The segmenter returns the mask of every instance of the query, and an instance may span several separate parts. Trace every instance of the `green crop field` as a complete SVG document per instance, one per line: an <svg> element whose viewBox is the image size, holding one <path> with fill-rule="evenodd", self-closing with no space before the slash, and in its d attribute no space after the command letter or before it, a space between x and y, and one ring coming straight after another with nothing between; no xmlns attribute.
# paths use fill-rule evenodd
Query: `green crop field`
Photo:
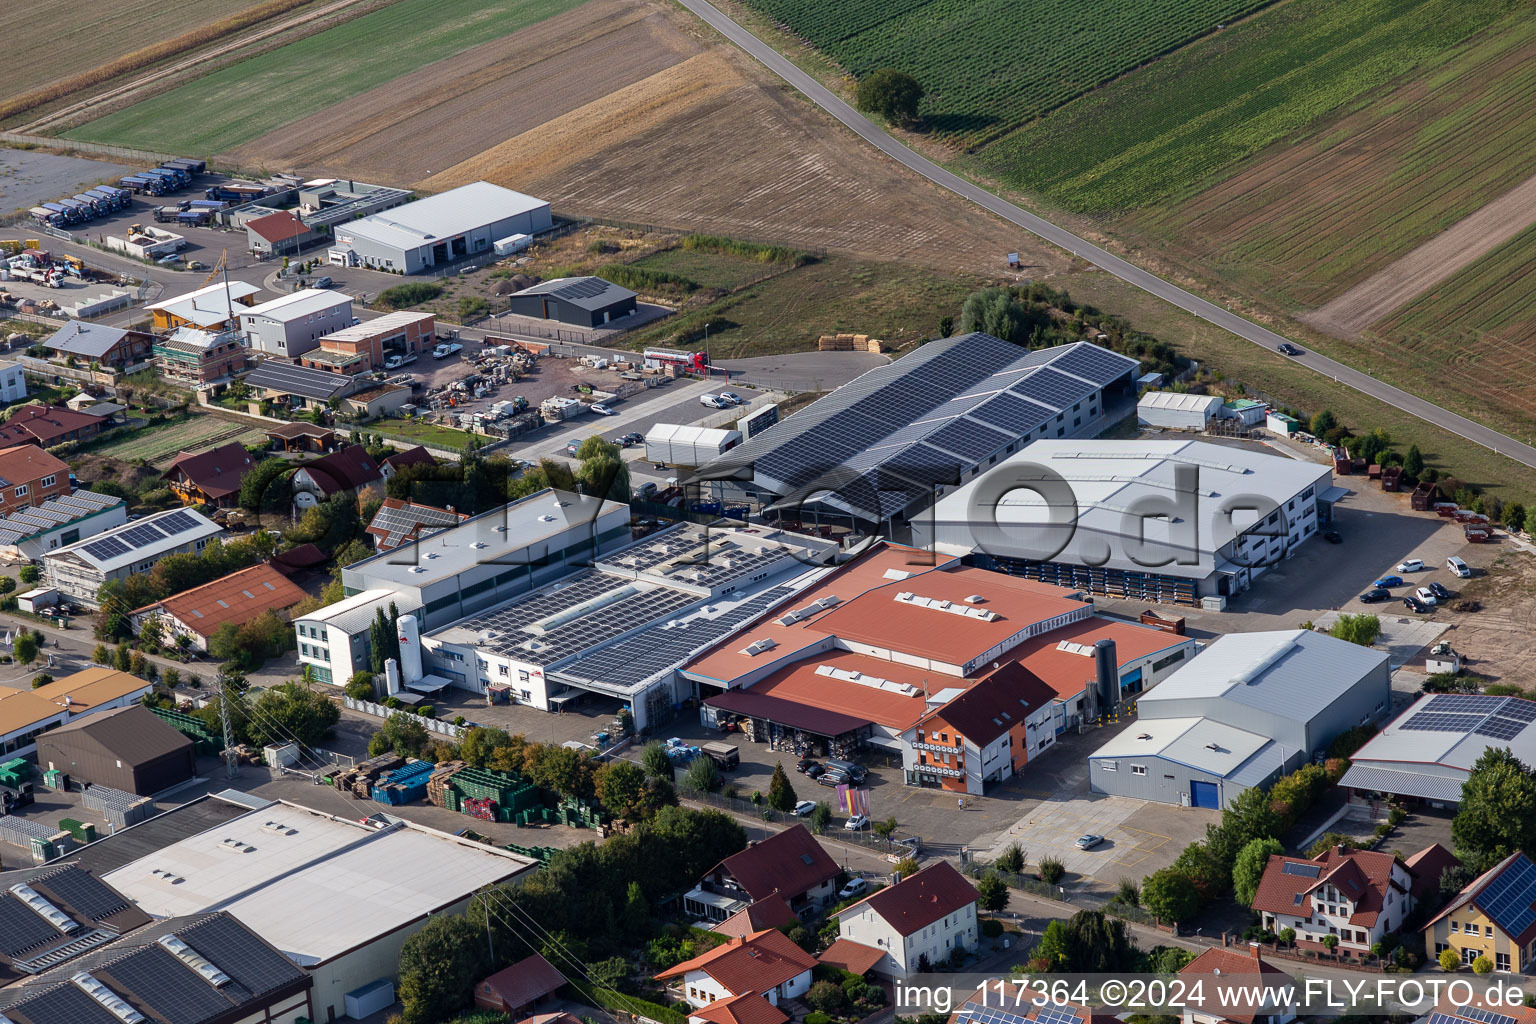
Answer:
<svg viewBox="0 0 1536 1024"><path fill-rule="evenodd" d="M1073 102L995 142L975 157L983 168L1009 184L1075 211L1103 214L1167 202L1211 183L1247 156L1302 132L1322 119L1369 101L1370 94L1407 73L1448 60L1462 41L1518 8L1529 18L1529 6L1515 0L1290 0Z"/></svg>
<svg viewBox="0 0 1536 1024"><path fill-rule="evenodd" d="M860 77L885 66L911 72L926 89L921 112L930 127L969 146L980 145L1227 22L1262 7L1271 0L1128 0L1112 4L1082 0L744 0L751 7L784 25Z"/></svg>
<svg viewBox="0 0 1536 1024"><path fill-rule="evenodd" d="M576 6L581 0L400 0L387 7L229 67L90 122L66 133L71 138L171 152L219 153L441 59L515 31Z"/></svg>
<svg viewBox="0 0 1536 1024"><path fill-rule="evenodd" d="M131 462L143 461L153 463L184 450L199 450L234 441L243 445L265 444L265 434L259 429L214 416L200 415L188 420L152 425L111 438L99 445L87 446L91 454Z"/></svg>

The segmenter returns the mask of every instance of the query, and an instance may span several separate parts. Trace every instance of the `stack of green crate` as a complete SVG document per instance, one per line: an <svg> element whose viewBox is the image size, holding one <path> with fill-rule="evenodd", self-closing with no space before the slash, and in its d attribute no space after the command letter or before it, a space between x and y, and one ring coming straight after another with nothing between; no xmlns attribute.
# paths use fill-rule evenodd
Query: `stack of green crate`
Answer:
<svg viewBox="0 0 1536 1024"><path fill-rule="evenodd" d="M217 754L223 747L222 736L215 736L201 720L191 715L167 708L151 707L150 711L193 740L195 752L201 755Z"/></svg>
<svg viewBox="0 0 1536 1024"><path fill-rule="evenodd" d="M0 785L4 785L18 789L31 777L32 771L31 765L23 759L18 758L0 764Z"/></svg>
<svg viewBox="0 0 1536 1024"><path fill-rule="evenodd" d="M83 823L74 819L65 818L59 821L60 829L67 832L77 841L83 844L95 841L96 837L95 825L88 823Z"/></svg>

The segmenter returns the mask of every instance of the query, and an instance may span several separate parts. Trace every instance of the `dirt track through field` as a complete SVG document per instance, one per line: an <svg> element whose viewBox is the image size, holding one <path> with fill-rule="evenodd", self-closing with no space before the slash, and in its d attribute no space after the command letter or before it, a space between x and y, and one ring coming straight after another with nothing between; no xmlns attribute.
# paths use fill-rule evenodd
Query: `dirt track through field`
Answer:
<svg viewBox="0 0 1536 1024"><path fill-rule="evenodd" d="M1312 312L1299 318L1314 328L1338 337L1352 336L1511 239L1536 223L1536 175Z"/></svg>

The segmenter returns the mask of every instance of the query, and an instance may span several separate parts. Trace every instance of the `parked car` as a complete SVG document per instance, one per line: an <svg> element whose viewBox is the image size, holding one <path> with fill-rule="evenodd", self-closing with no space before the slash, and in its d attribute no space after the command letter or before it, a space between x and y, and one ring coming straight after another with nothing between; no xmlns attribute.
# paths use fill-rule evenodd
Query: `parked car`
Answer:
<svg viewBox="0 0 1536 1024"><path fill-rule="evenodd" d="M848 831L859 831L870 826L870 819L865 814L854 814L847 819L844 825L844 829Z"/></svg>
<svg viewBox="0 0 1536 1024"><path fill-rule="evenodd" d="M1323 538L1330 543L1339 544L1343 541L1342 535L1337 530L1327 530L1322 533Z"/></svg>
<svg viewBox="0 0 1536 1024"><path fill-rule="evenodd" d="M1419 587L1414 592L1414 597L1423 604L1431 606L1438 604L1437 596L1427 587Z"/></svg>
<svg viewBox="0 0 1536 1024"><path fill-rule="evenodd" d="M842 900L851 898L858 895L866 890L868 883L863 877L856 877L849 880L845 885L838 893L838 899Z"/></svg>
<svg viewBox="0 0 1536 1024"><path fill-rule="evenodd" d="M637 432L630 432L621 436L626 444L639 444L644 442L645 438L643 433Z"/></svg>
<svg viewBox="0 0 1536 1024"><path fill-rule="evenodd" d="M311 287L317 289L327 289L333 287L334 283L333 279L329 276L321 276L312 282Z"/></svg>
<svg viewBox="0 0 1536 1024"><path fill-rule="evenodd" d="M1472 570L1460 557L1452 556L1447 559L1447 567L1453 574L1459 578L1470 578L1472 575Z"/></svg>
<svg viewBox="0 0 1536 1024"><path fill-rule="evenodd" d="M1098 846L1104 842L1104 837L1096 834L1086 834L1077 838L1075 846L1082 850L1091 850Z"/></svg>
<svg viewBox="0 0 1536 1024"><path fill-rule="evenodd" d="M795 769L798 773L805 774L809 768L817 763L813 759L807 758L801 758L796 762Z"/></svg>
<svg viewBox="0 0 1536 1024"><path fill-rule="evenodd" d="M1377 588L1388 588L1402 586L1404 582L1400 576L1392 575L1388 575L1376 580L1372 585Z"/></svg>
<svg viewBox="0 0 1536 1024"><path fill-rule="evenodd" d="M1420 601L1414 595L1409 595L1402 599L1404 605L1412 611L1418 613L1427 613L1431 610L1429 606Z"/></svg>
<svg viewBox="0 0 1536 1024"><path fill-rule="evenodd" d="M841 773L829 770L825 770L816 780L819 784L830 787L847 784L848 780L847 776Z"/></svg>
<svg viewBox="0 0 1536 1024"><path fill-rule="evenodd" d="M1438 601L1443 601L1451 598L1451 592L1445 587L1437 581L1433 581L1428 584L1428 589Z"/></svg>
<svg viewBox="0 0 1536 1024"><path fill-rule="evenodd" d="M1392 597L1391 592L1383 588L1377 587L1361 595L1359 599L1362 603L1372 604L1388 600Z"/></svg>
<svg viewBox="0 0 1536 1024"><path fill-rule="evenodd" d="M727 390L719 393L719 397L735 405L743 404L744 400L739 394Z"/></svg>
<svg viewBox="0 0 1536 1024"><path fill-rule="evenodd" d="M1303 350L1293 344L1287 343L1282 343L1277 346L1277 350L1284 355L1293 357L1303 354Z"/></svg>
<svg viewBox="0 0 1536 1024"><path fill-rule="evenodd" d="M1395 568L1398 573L1412 573L1424 571L1427 567L1423 561L1415 558L1405 560L1399 563Z"/></svg>
<svg viewBox="0 0 1536 1024"><path fill-rule="evenodd" d="M572 457L576 457L580 446L580 442L573 441L568 443L565 450L567 456Z"/></svg>
<svg viewBox="0 0 1536 1024"><path fill-rule="evenodd" d="M708 407L718 409L722 409L731 407L731 403L715 394L706 394L699 396L700 403Z"/></svg>
<svg viewBox="0 0 1536 1024"><path fill-rule="evenodd" d="M461 352L463 348L462 344L458 343L440 343L434 347L432 355L436 359L442 359Z"/></svg>
<svg viewBox="0 0 1536 1024"><path fill-rule="evenodd" d="M826 769L821 765L817 763L813 763L807 767L804 773L808 778L815 779L819 779L825 773Z"/></svg>
<svg viewBox="0 0 1536 1024"><path fill-rule="evenodd" d="M595 414L605 416L614 415L613 411L605 405L600 403L596 403L589 406L589 410Z"/></svg>
<svg viewBox="0 0 1536 1024"><path fill-rule="evenodd" d="M815 810L816 804L808 800L801 800L795 804L794 813L798 816L808 816Z"/></svg>

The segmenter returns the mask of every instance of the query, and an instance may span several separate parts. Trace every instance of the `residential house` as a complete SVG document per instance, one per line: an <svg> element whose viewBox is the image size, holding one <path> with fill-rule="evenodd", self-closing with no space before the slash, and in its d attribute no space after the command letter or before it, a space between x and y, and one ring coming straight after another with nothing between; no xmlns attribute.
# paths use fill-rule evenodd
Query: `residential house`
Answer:
<svg viewBox="0 0 1536 1024"><path fill-rule="evenodd" d="M380 461L380 471L386 480L392 478L396 471L408 465L425 465L434 466L438 464L437 459L431 455L425 447L419 445L414 447L397 451Z"/></svg>
<svg viewBox="0 0 1536 1024"><path fill-rule="evenodd" d="M1323 949L1328 936L1335 937L1339 954L1361 956L1386 934L1400 930L1414 908L1415 871L1391 853L1353 849L1335 845L1313 859L1275 855L1267 863L1252 905L1267 930L1294 929L1299 947L1312 950ZM1449 853L1442 848L1432 853L1430 848L1415 855L1423 863L1445 864Z"/></svg>
<svg viewBox="0 0 1536 1024"><path fill-rule="evenodd" d="M136 365L150 357L153 339L150 333L95 323L89 323L75 320L66 324L40 343L61 360L72 356L81 364L88 366L92 363L108 368Z"/></svg>
<svg viewBox="0 0 1536 1024"><path fill-rule="evenodd" d="M394 498L386 498L366 530L374 539L375 550L382 552L392 550L437 530L455 526L469 518L467 514Z"/></svg>
<svg viewBox="0 0 1536 1024"><path fill-rule="evenodd" d="M245 221L249 250L259 255L295 255L305 248L322 240L326 236L306 225L291 212L284 210Z"/></svg>
<svg viewBox="0 0 1536 1024"><path fill-rule="evenodd" d="M566 978L539 953L534 954L481 980L474 988L474 1001L476 1006L521 1018L526 1015L528 1010L543 1003L566 983Z"/></svg>
<svg viewBox="0 0 1536 1024"><path fill-rule="evenodd" d="M742 937L767 929L776 929L799 923L799 918L781 896L775 894L753 903L739 910L714 926L711 930L724 935Z"/></svg>
<svg viewBox="0 0 1536 1024"><path fill-rule="evenodd" d="M352 324L354 320L351 296L333 290L303 289L240 311L241 328L251 349L271 356L292 357L314 348L321 336Z"/></svg>
<svg viewBox="0 0 1536 1024"><path fill-rule="evenodd" d="M1424 927L1425 951L1436 957L1448 948L1456 950L1463 964L1471 964L1480 956L1486 956L1498 971L1529 972L1536 963L1536 864L1522 851L1510 855L1467 885L1449 904Z"/></svg>
<svg viewBox="0 0 1536 1024"><path fill-rule="evenodd" d="M379 486L384 478L378 465L362 445L351 445L337 450L319 459L303 463L290 479L298 508L308 508L338 493L355 492L364 488Z"/></svg>
<svg viewBox="0 0 1536 1024"><path fill-rule="evenodd" d="M23 400L27 394L27 385L23 368L20 363L0 359L0 403L7 404Z"/></svg>
<svg viewBox="0 0 1536 1024"><path fill-rule="evenodd" d="M307 453L322 454L331 450L335 443L336 435L334 429L304 422L293 422L267 429L265 433L272 450L289 453Z"/></svg>
<svg viewBox="0 0 1536 1024"><path fill-rule="evenodd" d="M1205 995L1198 1005L1193 1001L1186 1003L1182 1012L1183 1024L1288 1024L1296 1019L1298 1002L1289 975L1261 957L1258 944L1252 942L1246 952L1213 947L1205 950L1178 972L1190 984L1203 977L1209 982L1199 988ZM1229 991L1236 997L1225 1001L1220 995L1221 991Z"/></svg>
<svg viewBox="0 0 1536 1024"><path fill-rule="evenodd" d="M656 979L666 981L678 979L685 999L693 1008L704 1008L719 1001L748 996L763 999L777 1008L781 1001L804 995L810 988L816 960L779 931L770 929L744 937L738 937L656 975Z"/></svg>
<svg viewBox="0 0 1536 1024"><path fill-rule="evenodd" d="M1085 1005L1061 1000L1059 992L1066 989L1060 985L1056 995L1038 989L1028 982L999 980L990 980L969 996L948 1017L946 1024L971 1024L1005 1017L1012 1024L1119 1024L1117 1017L1107 1010L1094 1011Z"/></svg>
<svg viewBox="0 0 1536 1024"><path fill-rule="evenodd" d="M947 861L938 861L893 885L879 890L837 913L840 938L884 953L874 968L880 973L896 977L937 969L959 950L974 950L978 940L977 908L978 890Z"/></svg>
<svg viewBox="0 0 1536 1024"><path fill-rule="evenodd" d="M0 514L11 513L18 509L36 507L51 499L64 496L72 491L68 464L34 444L18 444L0 449Z"/></svg>
<svg viewBox="0 0 1536 1024"><path fill-rule="evenodd" d="M719 1000L691 1011L688 1018L689 1024L783 1024L790 1019L783 1011L754 992L748 992L737 996Z"/></svg>
<svg viewBox="0 0 1536 1024"><path fill-rule="evenodd" d="M226 623L243 624L271 610L286 622L289 610L305 598L305 592L269 563L262 563L238 571L201 586L181 592L130 612L129 622L136 636L152 618L159 621L163 646L208 652L210 639Z"/></svg>
<svg viewBox="0 0 1536 1024"><path fill-rule="evenodd" d="M156 338L152 350L166 379L188 386L199 387L227 379L246 366L246 349L237 330L210 331L187 326L177 328L168 335Z"/></svg>
<svg viewBox="0 0 1536 1024"><path fill-rule="evenodd" d="M784 900L797 915L803 917L826 905L834 897L840 869L805 826L797 824L720 861L684 898L684 910L694 916L720 922L750 904L776 896Z"/></svg>
<svg viewBox="0 0 1536 1024"><path fill-rule="evenodd" d="M197 454L181 453L161 477L169 482L170 488L184 504L231 508L237 504L242 480L255 464L255 460L243 446L235 442L230 442Z"/></svg>
<svg viewBox="0 0 1536 1024"><path fill-rule="evenodd" d="M18 409L0 427L0 442L7 445L32 444L47 448L69 441L90 439L103 431L109 422L106 418L76 412L62 406L42 405L27 405Z"/></svg>
<svg viewBox="0 0 1536 1024"><path fill-rule="evenodd" d="M152 327L158 331L169 331L185 326L213 331L238 328L238 316L247 307L255 305L254 297L261 291L257 286L237 280L217 283L146 306L152 315Z"/></svg>

